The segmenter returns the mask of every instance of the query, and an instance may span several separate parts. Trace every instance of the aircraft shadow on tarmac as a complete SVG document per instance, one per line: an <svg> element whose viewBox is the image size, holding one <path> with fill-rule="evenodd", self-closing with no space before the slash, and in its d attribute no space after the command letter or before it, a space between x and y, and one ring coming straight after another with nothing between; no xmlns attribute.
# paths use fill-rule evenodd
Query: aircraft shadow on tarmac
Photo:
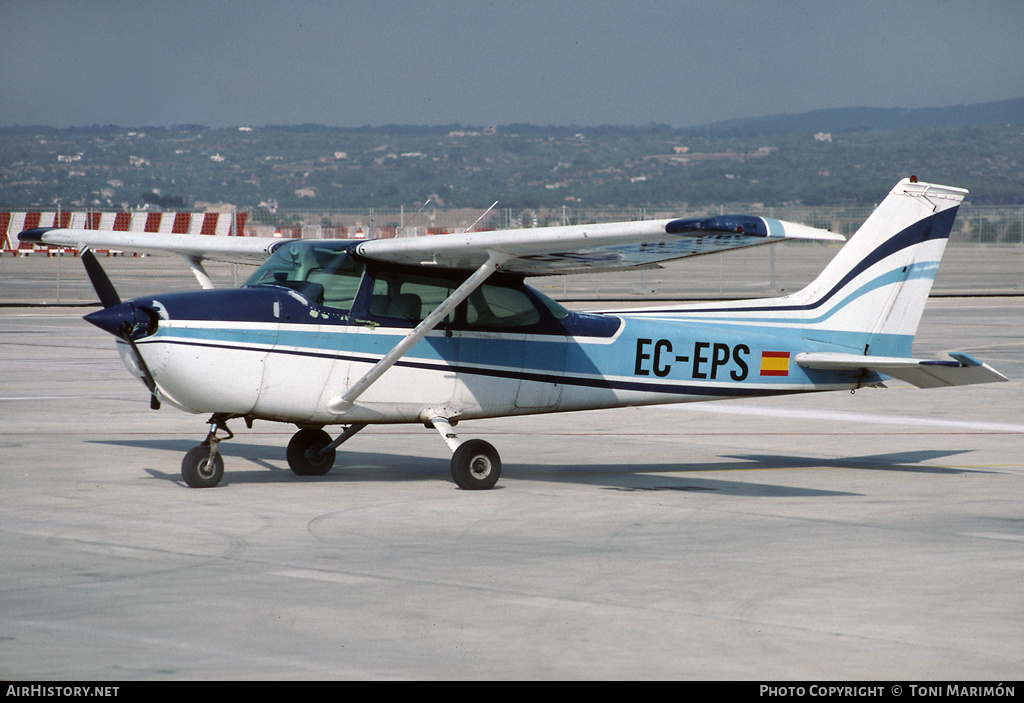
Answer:
<svg viewBox="0 0 1024 703"><path fill-rule="evenodd" d="M973 469L925 465L921 463L965 453L969 450L922 450L835 458L825 458L772 454L723 455L715 462L545 464L515 463L504 467L504 478L594 485L618 491L654 491L713 492L725 495L759 497L852 496L859 494L801 487L700 477L707 472L794 470L827 470L904 472L955 475L979 472ZM284 448L234 441L221 447L228 465L222 485L293 482L347 482L370 481L450 480L449 459L354 451L340 452L333 470L324 476L302 477L294 475L285 463ZM96 443L171 452L182 455L196 443L191 439L92 440ZM178 472L144 468L149 477L185 485Z"/></svg>

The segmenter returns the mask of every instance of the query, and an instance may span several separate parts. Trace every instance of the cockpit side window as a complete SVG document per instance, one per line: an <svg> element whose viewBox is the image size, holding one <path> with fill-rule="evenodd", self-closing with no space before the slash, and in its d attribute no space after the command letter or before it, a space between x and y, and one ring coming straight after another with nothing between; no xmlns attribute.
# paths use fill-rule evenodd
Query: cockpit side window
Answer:
<svg viewBox="0 0 1024 703"><path fill-rule="evenodd" d="M446 278L398 271L380 271L375 273L368 310L371 316L418 323L443 302L459 286L459 281ZM542 314L533 300L520 287L486 283L473 292L442 324L469 329L500 329L523 328L539 324L542 320Z"/></svg>
<svg viewBox="0 0 1024 703"><path fill-rule="evenodd" d="M370 314L377 317L384 317L417 323L421 321L443 302L457 288L457 283L446 279L391 272L383 272L376 275L374 282L369 307ZM450 313L445 322L450 323L454 318L454 313Z"/></svg>

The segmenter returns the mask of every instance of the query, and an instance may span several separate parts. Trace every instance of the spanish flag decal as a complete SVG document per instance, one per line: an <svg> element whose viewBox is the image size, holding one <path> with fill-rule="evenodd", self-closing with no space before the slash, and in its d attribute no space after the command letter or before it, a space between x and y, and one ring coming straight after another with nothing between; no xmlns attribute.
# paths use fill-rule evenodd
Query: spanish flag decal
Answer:
<svg viewBox="0 0 1024 703"><path fill-rule="evenodd" d="M788 376L789 360L790 356L790 352L768 351L762 352L761 361L760 376Z"/></svg>

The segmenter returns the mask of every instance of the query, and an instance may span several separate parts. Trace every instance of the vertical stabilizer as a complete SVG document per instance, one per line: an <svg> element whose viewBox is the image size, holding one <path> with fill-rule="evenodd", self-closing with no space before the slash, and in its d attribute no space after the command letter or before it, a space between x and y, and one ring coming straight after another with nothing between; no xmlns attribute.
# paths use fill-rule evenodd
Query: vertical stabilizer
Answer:
<svg viewBox="0 0 1024 703"><path fill-rule="evenodd" d="M853 333L833 336L860 354L899 356L909 356L913 339L958 209L968 191L962 189L918 182L904 178L889 194L818 277L790 299L807 309L814 330Z"/></svg>

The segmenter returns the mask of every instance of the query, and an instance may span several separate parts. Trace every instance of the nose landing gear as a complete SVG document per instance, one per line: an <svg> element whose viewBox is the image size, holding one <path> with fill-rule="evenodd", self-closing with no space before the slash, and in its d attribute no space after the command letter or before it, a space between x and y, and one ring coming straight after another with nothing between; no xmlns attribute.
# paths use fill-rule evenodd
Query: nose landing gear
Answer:
<svg viewBox="0 0 1024 703"><path fill-rule="evenodd" d="M226 424L227 417L215 415L209 419L210 430L206 438L203 442L186 453L181 464L181 477L190 488L211 488L219 484L223 477L224 469L223 459L216 448L220 441L233 438L233 434ZM223 431L228 436L222 437L217 437L218 430Z"/></svg>

